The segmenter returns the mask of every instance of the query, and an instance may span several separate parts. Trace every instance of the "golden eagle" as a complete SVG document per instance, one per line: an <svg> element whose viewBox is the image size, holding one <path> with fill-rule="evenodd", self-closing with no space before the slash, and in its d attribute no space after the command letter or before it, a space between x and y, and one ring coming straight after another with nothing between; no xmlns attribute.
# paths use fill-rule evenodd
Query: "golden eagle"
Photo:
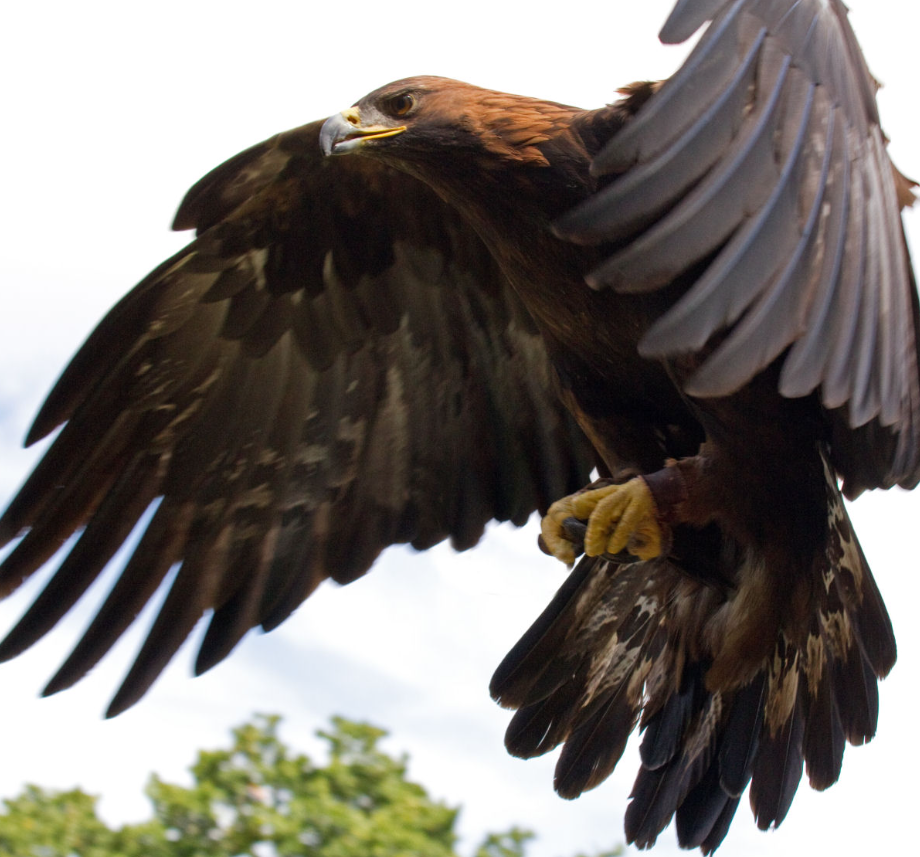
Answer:
<svg viewBox="0 0 920 857"><path fill-rule="evenodd" d="M845 741L862 742L876 731L876 681L895 661L891 626L840 501L838 475L846 492L917 483L917 301L897 211L910 189L887 159L869 76L839 2L698 2L679 2L662 34L678 42L712 19L690 59L668 83L628 86L623 101L592 112L434 78L413 78L376 91L336 117L279 135L227 162L194 186L177 214L176 228L196 228L197 240L152 273L112 310L68 368L37 417L29 441L67 425L0 522L5 540L24 536L3 564L0 586L8 593L82 527L75 549L0 649L9 658L43 635L85 591L151 503L160 500L141 542L95 621L48 688L50 693L76 682L114 643L174 564L182 566L145 646L109 710L115 714L139 699L204 612L214 610L196 665L201 672L222 659L249 628L277 626L324 578L352 581L391 543L473 545L490 518L523 522L535 508L545 512L544 543L562 559L574 559L572 518L587 519L586 558L496 673L492 692L517 710L507 735L511 752L533 756L563 743L556 788L571 797L609 775L636 723L643 725L642 765L626 821L630 840L649 845L676 812L680 843L710 851L720 844L747 782L760 826L781 823L805 766L817 788L836 780ZM558 500L582 487L593 463L604 477L593 491Z"/></svg>

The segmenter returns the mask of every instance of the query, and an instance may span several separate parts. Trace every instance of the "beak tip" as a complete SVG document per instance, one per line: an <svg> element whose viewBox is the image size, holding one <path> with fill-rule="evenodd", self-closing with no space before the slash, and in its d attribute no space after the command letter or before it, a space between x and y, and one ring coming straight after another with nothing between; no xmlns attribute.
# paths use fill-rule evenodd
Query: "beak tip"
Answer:
<svg viewBox="0 0 920 857"><path fill-rule="evenodd" d="M346 154L360 150L368 143L376 143L382 139L397 136L408 129L405 125L394 127L386 124L362 125L356 108L352 108L330 117L324 122L319 135L319 145L325 156Z"/></svg>
<svg viewBox="0 0 920 857"><path fill-rule="evenodd" d="M332 154L335 144L335 130L331 125L333 117L329 117L323 125L320 131L319 140L319 145L324 156L328 156Z"/></svg>
<svg viewBox="0 0 920 857"><path fill-rule="evenodd" d="M341 113L337 113L328 118L322 126L319 137L319 142L321 150L325 156L336 155L336 145L345 139L352 130L352 126L346 120Z"/></svg>

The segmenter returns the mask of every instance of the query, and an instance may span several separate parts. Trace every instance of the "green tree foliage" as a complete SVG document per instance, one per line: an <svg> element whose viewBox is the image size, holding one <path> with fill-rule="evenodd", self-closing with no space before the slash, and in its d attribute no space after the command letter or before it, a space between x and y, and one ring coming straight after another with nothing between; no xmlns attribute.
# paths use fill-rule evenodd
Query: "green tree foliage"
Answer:
<svg viewBox="0 0 920 857"><path fill-rule="evenodd" d="M16 798L4 800L5 810L0 816L0 857L308 857L455 857L457 809L431 799L423 787L406 779L406 758L394 759L377 747L386 732L372 726L334 717L331 730L317 733L329 744L329 763L318 767L305 755L295 753L278 739L278 716L261 716L234 730L234 745L227 750L201 751L192 769L194 784L190 788L168 783L153 775L146 791L153 804L153 820L112 830L96 816L96 798L78 789L59 793L30 785ZM527 843L535 834L515 827L504 833L489 834L475 852L475 857L525 857ZM593 856L616 857L620 849Z"/></svg>
<svg viewBox="0 0 920 857"><path fill-rule="evenodd" d="M110 830L97 816L95 806L98 798L77 790L55 792L29 784L18 797L4 800L5 812L0 815L0 856L5 857L162 857L166 857L170 852L162 825L155 821Z"/></svg>

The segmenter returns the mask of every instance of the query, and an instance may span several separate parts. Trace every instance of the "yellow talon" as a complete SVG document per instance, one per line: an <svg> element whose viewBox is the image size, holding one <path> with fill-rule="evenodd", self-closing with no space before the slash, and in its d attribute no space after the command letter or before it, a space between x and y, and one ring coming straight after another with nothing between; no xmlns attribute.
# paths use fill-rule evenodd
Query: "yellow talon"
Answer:
<svg viewBox="0 0 920 857"><path fill-rule="evenodd" d="M546 547L554 557L570 566L575 560L575 553L573 544L567 539L562 524L567 518L575 516L572 510L572 502L577 495L569 495L552 504L541 522L541 531Z"/></svg>
<svg viewBox="0 0 920 857"><path fill-rule="evenodd" d="M644 560L653 558L661 553L662 535L657 519L655 502L645 482L640 478L634 478L622 485L609 486L598 490L604 494L593 500L589 509L587 503L575 504L575 511L579 518L587 511L588 528L585 538L585 550L589 557L606 553L616 554L625 549Z"/></svg>
<svg viewBox="0 0 920 857"><path fill-rule="evenodd" d="M619 553L625 549L642 560L652 559L662 553L663 535L657 519L657 509L650 491L642 478L634 478L624 484L606 486L563 498L551 506L541 525L544 542L554 556L569 564L574 563L575 555L573 545L565 536L561 523L569 516L588 522L584 543L585 553L589 556Z"/></svg>

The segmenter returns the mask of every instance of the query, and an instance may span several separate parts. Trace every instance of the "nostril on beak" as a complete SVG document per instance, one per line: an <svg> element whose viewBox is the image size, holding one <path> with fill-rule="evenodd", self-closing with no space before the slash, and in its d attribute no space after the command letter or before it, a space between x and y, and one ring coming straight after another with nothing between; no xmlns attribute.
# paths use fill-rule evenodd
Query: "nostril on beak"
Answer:
<svg viewBox="0 0 920 857"><path fill-rule="evenodd" d="M342 111L342 116L352 125L356 126L360 124L360 113L356 107L352 107Z"/></svg>

